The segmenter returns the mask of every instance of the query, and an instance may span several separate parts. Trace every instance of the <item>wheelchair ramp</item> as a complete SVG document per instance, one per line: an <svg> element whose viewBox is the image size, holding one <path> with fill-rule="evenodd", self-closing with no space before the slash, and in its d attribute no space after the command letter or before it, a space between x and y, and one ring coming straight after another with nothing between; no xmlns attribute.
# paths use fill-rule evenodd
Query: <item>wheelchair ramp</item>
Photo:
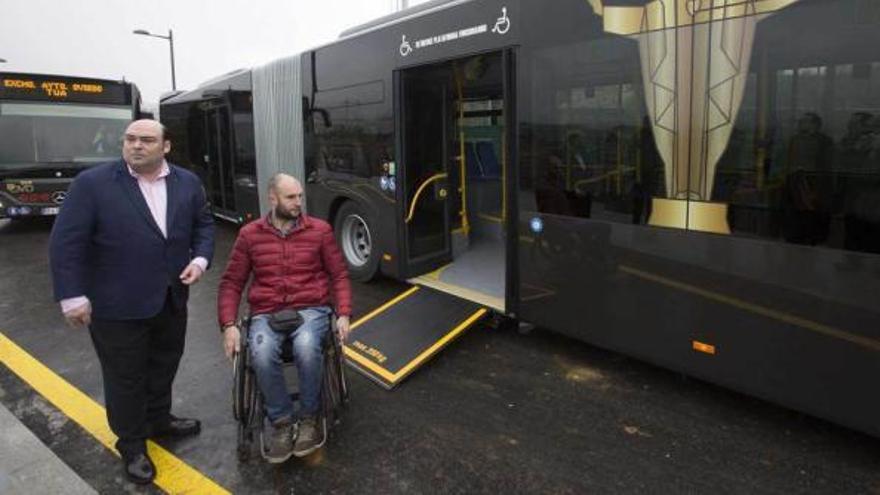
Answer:
<svg viewBox="0 0 880 495"><path fill-rule="evenodd" d="M488 310L477 304L428 288L415 286L357 321L352 327L352 332L344 348L344 352L349 365L389 390L393 388L408 375L420 367L444 347L487 314Z"/></svg>

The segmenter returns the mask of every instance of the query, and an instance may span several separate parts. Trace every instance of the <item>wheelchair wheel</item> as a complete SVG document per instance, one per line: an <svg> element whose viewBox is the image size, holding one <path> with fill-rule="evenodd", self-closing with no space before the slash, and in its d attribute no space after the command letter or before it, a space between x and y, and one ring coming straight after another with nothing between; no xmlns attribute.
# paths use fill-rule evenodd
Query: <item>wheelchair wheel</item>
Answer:
<svg viewBox="0 0 880 495"><path fill-rule="evenodd" d="M247 356L244 351L234 354L233 363L233 383L232 394L233 414L234 420L241 421L249 416L250 394L253 392L247 364Z"/></svg>
<svg viewBox="0 0 880 495"><path fill-rule="evenodd" d="M322 403L325 433L328 426L332 427L340 423L341 411L347 404L349 396L344 370L345 365L340 344L334 337L325 349L324 377L322 391Z"/></svg>
<svg viewBox="0 0 880 495"><path fill-rule="evenodd" d="M249 460L252 451L253 433L246 425L239 423L238 425L237 454L239 461L245 462Z"/></svg>
<svg viewBox="0 0 880 495"><path fill-rule="evenodd" d="M235 355L233 365L234 369L233 386L233 415L237 422L237 450L238 458L242 461L246 461L250 458L255 438L255 430L259 427L262 416L262 407L256 383L256 377L248 362L249 356L246 346L243 345L241 351Z"/></svg>

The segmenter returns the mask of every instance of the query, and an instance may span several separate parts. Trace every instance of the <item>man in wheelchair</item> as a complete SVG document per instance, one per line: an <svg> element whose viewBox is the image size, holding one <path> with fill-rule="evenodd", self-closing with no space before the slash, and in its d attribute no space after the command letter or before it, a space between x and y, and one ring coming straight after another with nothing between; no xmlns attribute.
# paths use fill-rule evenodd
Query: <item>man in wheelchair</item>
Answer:
<svg viewBox="0 0 880 495"><path fill-rule="evenodd" d="M267 215L246 225L240 230L219 287L218 298L218 317L223 333L225 351L229 358L241 350L241 332L237 325L241 294L249 279L248 300L251 315L247 349L271 428L264 454L269 462L281 463L293 456L307 456L323 444L325 431L319 427L317 418L321 404L321 391L324 366L323 343L335 308L337 337L344 342L350 330L351 290L345 262L335 242L333 229L327 222L302 214L303 188L298 180L286 174L277 174L269 180L268 191L271 209ZM293 400L288 393L282 367L282 342L291 338L299 385L299 410L295 417Z"/></svg>

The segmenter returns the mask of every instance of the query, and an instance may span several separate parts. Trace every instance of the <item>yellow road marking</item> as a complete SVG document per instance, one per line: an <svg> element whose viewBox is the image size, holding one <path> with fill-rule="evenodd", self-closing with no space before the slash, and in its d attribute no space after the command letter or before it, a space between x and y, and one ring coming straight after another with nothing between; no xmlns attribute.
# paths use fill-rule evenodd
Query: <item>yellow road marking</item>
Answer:
<svg viewBox="0 0 880 495"><path fill-rule="evenodd" d="M0 332L0 361L64 414L83 428L117 456L114 446L117 438L107 425L105 409L92 399L69 383L33 357ZM148 451L157 468L156 485L167 493L178 494L230 494L228 491L154 442L148 440Z"/></svg>
<svg viewBox="0 0 880 495"><path fill-rule="evenodd" d="M756 314L810 330L828 336L838 338L875 351L880 351L880 341L855 334L790 314L755 304L729 296L707 290L688 284L620 264L619 269L626 273L683 291L688 292Z"/></svg>

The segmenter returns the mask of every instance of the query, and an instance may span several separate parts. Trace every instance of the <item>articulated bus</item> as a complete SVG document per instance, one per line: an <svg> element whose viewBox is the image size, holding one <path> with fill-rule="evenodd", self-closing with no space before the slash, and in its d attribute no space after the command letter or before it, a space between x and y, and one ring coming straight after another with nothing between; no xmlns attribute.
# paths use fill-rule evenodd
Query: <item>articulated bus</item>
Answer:
<svg viewBox="0 0 880 495"><path fill-rule="evenodd" d="M874 0L435 0L347 31L335 42L263 66L231 74L162 102L162 119L185 139L177 159L202 172L223 215L239 222L259 215L259 193L267 175L283 169L305 179L308 212L331 221L353 276L364 281L378 273L448 292L508 316L875 435L880 435L880 399L875 382L880 370L880 6Z"/></svg>
<svg viewBox="0 0 880 495"><path fill-rule="evenodd" d="M137 87L128 82L76 77L0 72L0 218L22 218L57 215L70 183L79 172L89 166L121 156L122 135L127 124L139 116L140 98Z"/></svg>

